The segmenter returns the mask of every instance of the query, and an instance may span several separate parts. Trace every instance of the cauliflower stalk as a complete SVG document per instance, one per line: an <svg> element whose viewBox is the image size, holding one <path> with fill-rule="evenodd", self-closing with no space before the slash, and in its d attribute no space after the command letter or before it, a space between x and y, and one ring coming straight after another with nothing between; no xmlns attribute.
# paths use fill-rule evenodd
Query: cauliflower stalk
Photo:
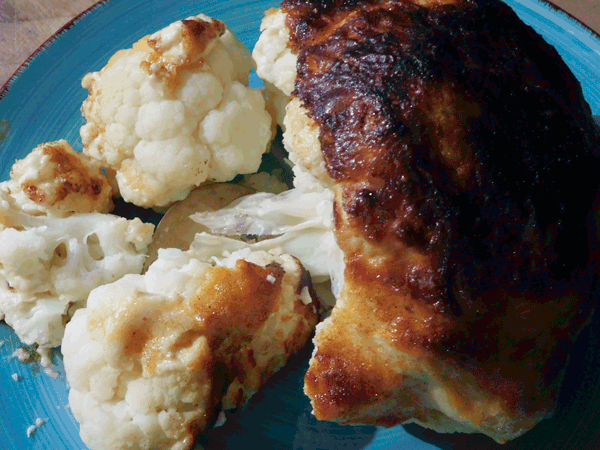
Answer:
<svg viewBox="0 0 600 450"><path fill-rule="evenodd" d="M207 426L214 410L221 400L224 408L235 408L248 399L268 376L284 364L288 356L306 343L317 322L316 306L302 266L296 259L280 252L255 252L245 249L220 258L201 259L193 250L161 249L158 258L144 275L128 275L114 283L99 287L91 292L86 308L78 310L67 327L62 347L66 375L70 385L69 404L80 425L81 438L91 450L131 448L133 442L138 449L191 449L198 434Z"/></svg>
<svg viewBox="0 0 600 450"><path fill-rule="evenodd" d="M98 213L78 214L70 217L60 218L45 216L33 216L22 212L8 192L0 189L0 315L4 314L6 323L12 327L22 342L29 345L36 343L41 347L53 347L61 345L65 323L77 308L84 306L89 292L100 285L112 282L128 273L141 271L147 246L151 239L154 225L142 223L139 219L129 220L111 215Z"/></svg>
<svg viewBox="0 0 600 450"><path fill-rule="evenodd" d="M248 78L252 64L250 53L220 21L201 15L174 23L137 43L130 49L118 51L101 71L87 74L81 84L90 92L81 109L87 122L81 129L84 152L97 160L114 172L120 193L125 200L140 206L161 208L183 198L195 187L207 181L227 181L239 174L255 172L272 137L271 119L265 108L264 100L260 91L248 87Z"/></svg>
<svg viewBox="0 0 600 450"><path fill-rule="evenodd" d="M334 296L338 296L342 289L344 281L343 275L345 266L343 253L337 243L334 232L333 204L334 196L333 191L300 166L294 166L294 188L278 194L266 193L257 193L241 198L225 208L215 211L200 212L193 214L190 218L206 227L212 232L223 236L212 236L205 233L197 234L192 246L197 252L206 256L214 255L223 250L234 251L246 247L256 250L265 250L280 247L286 252L299 259L310 272L314 283L331 282ZM257 242L250 245L227 236L253 235L263 238Z"/></svg>

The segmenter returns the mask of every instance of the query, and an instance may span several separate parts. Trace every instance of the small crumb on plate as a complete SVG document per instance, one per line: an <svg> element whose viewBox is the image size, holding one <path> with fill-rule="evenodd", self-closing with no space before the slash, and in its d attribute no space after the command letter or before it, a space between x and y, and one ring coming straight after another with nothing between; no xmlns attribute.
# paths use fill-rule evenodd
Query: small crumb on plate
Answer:
<svg viewBox="0 0 600 450"><path fill-rule="evenodd" d="M309 291L308 287L304 286L300 293L300 300L306 305L310 304L312 302L312 298Z"/></svg>
<svg viewBox="0 0 600 450"><path fill-rule="evenodd" d="M13 352L11 356L11 359L17 359L21 362L26 362L30 359L31 355L24 349L23 348L19 348Z"/></svg>
<svg viewBox="0 0 600 450"><path fill-rule="evenodd" d="M47 422L48 421L40 418L37 418L34 425L29 426L26 431L27 435L27 437L31 437L39 428Z"/></svg>
<svg viewBox="0 0 600 450"><path fill-rule="evenodd" d="M51 366L52 364L52 355L53 349L51 348L37 348L36 351L40 357L40 365L45 368Z"/></svg>
<svg viewBox="0 0 600 450"><path fill-rule="evenodd" d="M44 371L46 375L50 376L51 377L54 379L58 378L59 374L54 370L50 367L45 367Z"/></svg>

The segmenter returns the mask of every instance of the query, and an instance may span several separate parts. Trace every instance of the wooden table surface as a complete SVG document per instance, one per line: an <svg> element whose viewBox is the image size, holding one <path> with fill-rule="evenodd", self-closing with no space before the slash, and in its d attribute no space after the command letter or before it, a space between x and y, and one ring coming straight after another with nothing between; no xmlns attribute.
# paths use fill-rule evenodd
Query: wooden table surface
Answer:
<svg viewBox="0 0 600 450"><path fill-rule="evenodd" d="M59 29L73 18L95 4L97 0L0 0L0 86L2 86L27 58L34 51ZM584 23L594 30L600 33L600 0L553 0L552 2Z"/></svg>

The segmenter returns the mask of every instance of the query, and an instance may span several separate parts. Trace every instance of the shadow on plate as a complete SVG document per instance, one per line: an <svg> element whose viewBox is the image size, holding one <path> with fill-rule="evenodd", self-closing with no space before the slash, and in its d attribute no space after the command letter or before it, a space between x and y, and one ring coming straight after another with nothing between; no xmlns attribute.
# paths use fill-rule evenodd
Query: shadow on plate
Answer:
<svg viewBox="0 0 600 450"><path fill-rule="evenodd" d="M503 445L498 444L484 435L452 434L440 434L413 424L404 426L408 433L443 450L464 450L590 450L600 449L600 315L596 313L592 323L581 334L573 351L562 388L557 410L553 417L542 422L521 437Z"/></svg>
<svg viewBox="0 0 600 450"><path fill-rule="evenodd" d="M312 416L310 402L303 392L303 376L307 369L312 350L312 345L308 345L290 359L287 365L273 376L251 399L247 405L232 413L227 413L227 420L223 426L212 429L202 437L199 443L207 449L255 449L325 450L334 449L352 450L364 448L372 441L377 428L373 426L343 426L331 423L318 421Z"/></svg>

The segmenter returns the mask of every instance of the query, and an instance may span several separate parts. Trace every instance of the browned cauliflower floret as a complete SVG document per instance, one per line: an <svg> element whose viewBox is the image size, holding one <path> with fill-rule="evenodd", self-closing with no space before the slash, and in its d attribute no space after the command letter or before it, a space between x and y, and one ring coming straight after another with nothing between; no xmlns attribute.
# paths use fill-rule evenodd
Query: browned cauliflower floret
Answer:
<svg viewBox="0 0 600 450"><path fill-rule="evenodd" d="M225 409L239 407L296 351L307 342L317 322L317 310L307 273L295 258L279 252L240 250L224 258L208 262L193 250L168 249L159 251L159 257L144 275L128 275L114 283L99 287L91 292L86 308L78 310L67 328L62 346L66 373L70 386L69 403L75 417L81 424L80 435L90 449L164 449L180 450L191 449L198 434L203 431L219 401Z"/></svg>
<svg viewBox="0 0 600 450"><path fill-rule="evenodd" d="M15 202L23 211L33 215L44 214L57 217L65 217L75 213L89 213L93 212L108 213L113 209L112 190L106 177L99 166L89 157L73 150L67 141L60 140L39 145L27 156L14 164L10 173L12 181L3 183L3 188L9 191Z"/></svg>
<svg viewBox="0 0 600 450"><path fill-rule="evenodd" d="M135 44L132 49L118 51L101 71L87 74L81 83L90 93L82 108L87 123L80 129L85 152L114 171L120 193L126 201L145 207L162 208L185 197L193 188L209 181L229 181L239 174L256 172L272 136L272 122L260 90L248 88L248 77L252 67L250 53L220 21L199 15L172 24Z"/></svg>

